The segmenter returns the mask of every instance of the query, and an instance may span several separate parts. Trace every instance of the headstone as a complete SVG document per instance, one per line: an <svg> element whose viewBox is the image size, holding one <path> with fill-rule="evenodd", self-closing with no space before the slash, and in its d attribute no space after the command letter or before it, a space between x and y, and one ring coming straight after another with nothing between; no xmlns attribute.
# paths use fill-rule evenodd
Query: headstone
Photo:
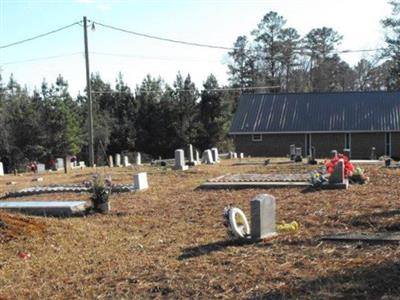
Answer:
<svg viewBox="0 0 400 300"><path fill-rule="evenodd" d="M337 150L331 150L331 158L333 159L337 157L338 155L338 154Z"/></svg>
<svg viewBox="0 0 400 300"><path fill-rule="evenodd" d="M85 168L86 166L84 161L79 161L79 167L81 168Z"/></svg>
<svg viewBox="0 0 400 300"><path fill-rule="evenodd" d="M376 149L377 148L373 147L371 149L371 155L370 159L372 160L376 160L377 159L376 154Z"/></svg>
<svg viewBox="0 0 400 300"><path fill-rule="evenodd" d="M343 148L343 153L349 160L351 157L351 150L347 148L346 148L344 150Z"/></svg>
<svg viewBox="0 0 400 300"><path fill-rule="evenodd" d="M115 164L117 167L121 167L122 166L121 163L121 155L119 154L115 154Z"/></svg>
<svg viewBox="0 0 400 300"><path fill-rule="evenodd" d="M57 170L61 170L64 169L64 160L61 158L57 158L56 161L56 168Z"/></svg>
<svg viewBox="0 0 400 300"><path fill-rule="evenodd" d="M4 163L0 162L0 176L4 176L4 171L3 164Z"/></svg>
<svg viewBox="0 0 400 300"><path fill-rule="evenodd" d="M260 194L251 200L251 235L252 239L262 239L274 236L276 235L276 225L275 220L276 202L275 198L271 195L267 194Z"/></svg>
<svg viewBox="0 0 400 300"><path fill-rule="evenodd" d="M237 159L237 153L235 152L233 152L233 158L236 159Z"/></svg>
<svg viewBox="0 0 400 300"><path fill-rule="evenodd" d="M184 150L180 149L176 149L178 150L175 150L175 164L174 169L179 170L187 170L188 168L187 164L186 166L185 163Z"/></svg>
<svg viewBox="0 0 400 300"><path fill-rule="evenodd" d="M141 161L141 155L138 151L136 154L136 165L141 165L142 164Z"/></svg>
<svg viewBox="0 0 400 300"><path fill-rule="evenodd" d="M38 163L37 166L37 173L43 173L47 170L45 170L45 165L43 164Z"/></svg>
<svg viewBox="0 0 400 300"><path fill-rule="evenodd" d="M339 159L332 173L329 177L329 183L332 184L341 184L345 182L344 171L344 161L343 159Z"/></svg>
<svg viewBox="0 0 400 300"><path fill-rule="evenodd" d="M196 160L198 165L200 165L201 164L200 155L198 150L196 150Z"/></svg>
<svg viewBox="0 0 400 300"><path fill-rule="evenodd" d="M228 155L229 159L233 159L233 153L231 150L229 153L229 157Z"/></svg>
<svg viewBox="0 0 400 300"><path fill-rule="evenodd" d="M240 153L240 154L239 158L242 159L244 158L244 153Z"/></svg>
<svg viewBox="0 0 400 300"><path fill-rule="evenodd" d="M212 155L211 150L208 149L203 152L203 154L202 161L207 164L213 164L215 163Z"/></svg>
<svg viewBox="0 0 400 300"><path fill-rule="evenodd" d="M389 159L385 159L384 163L385 161L385 167L389 167L391 164L391 158L387 158ZM0 171L1 173L1 169Z"/></svg>
<svg viewBox="0 0 400 300"><path fill-rule="evenodd" d="M193 148L192 144L189 144L188 146L189 162L190 164L194 164L195 166L196 162L194 158L194 155Z"/></svg>
<svg viewBox="0 0 400 300"><path fill-rule="evenodd" d="M124 167L129 167L131 164L130 165L128 156L125 155L124 158L124 162L123 163Z"/></svg>
<svg viewBox="0 0 400 300"><path fill-rule="evenodd" d="M302 160L302 148L300 147L296 147L295 150L295 157L294 161L297 162L301 162Z"/></svg>
<svg viewBox="0 0 400 300"><path fill-rule="evenodd" d="M135 189L140 190L144 190L148 188L147 172L141 172L141 173L135 174L133 176L134 185Z"/></svg>
<svg viewBox="0 0 400 300"><path fill-rule="evenodd" d="M216 163L218 163L220 161L219 158L218 149L215 147L214 147L211 149L213 161Z"/></svg>
<svg viewBox="0 0 400 300"><path fill-rule="evenodd" d="M294 160L296 155L296 146L293 144L292 144L288 147L290 147L290 160Z"/></svg>
<svg viewBox="0 0 400 300"><path fill-rule="evenodd" d="M108 160L108 164L110 168L113 168L114 166L113 160L113 156L111 155L109 155Z"/></svg>

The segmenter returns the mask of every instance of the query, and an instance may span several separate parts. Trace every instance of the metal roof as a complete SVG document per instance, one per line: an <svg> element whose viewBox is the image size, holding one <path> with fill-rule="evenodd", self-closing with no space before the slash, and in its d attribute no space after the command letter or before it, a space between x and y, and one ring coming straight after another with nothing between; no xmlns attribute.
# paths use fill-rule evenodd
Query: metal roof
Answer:
<svg viewBox="0 0 400 300"><path fill-rule="evenodd" d="M272 133L327 132L354 132L377 131L400 131L400 92L389 92L378 91L374 92L346 92L312 93L264 94L242 94L240 98L238 108L233 118L229 134L264 133Z"/></svg>

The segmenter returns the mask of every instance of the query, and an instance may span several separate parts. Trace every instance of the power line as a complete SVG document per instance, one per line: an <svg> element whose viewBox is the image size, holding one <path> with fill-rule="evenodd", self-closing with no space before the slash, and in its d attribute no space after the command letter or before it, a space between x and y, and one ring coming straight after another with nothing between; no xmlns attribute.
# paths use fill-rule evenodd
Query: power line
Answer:
<svg viewBox="0 0 400 300"><path fill-rule="evenodd" d="M55 59L64 57L73 56L80 54L83 54L83 52L73 52L75 53L70 53L57 55L51 56L34 58L23 60L15 61L11 61L3 63L0 63L0 66L4 66L6 65L23 63L28 62L32 62L46 60Z"/></svg>
<svg viewBox="0 0 400 300"><path fill-rule="evenodd" d="M138 36L157 40L173 43L199 47L216 49L227 50L234 50L234 48L230 47L221 46L208 44L199 43L195 42L191 42L162 37L158 36L141 33L125 29L105 24L93 21L94 24L102 26L106 28L107 28Z"/></svg>
<svg viewBox="0 0 400 300"><path fill-rule="evenodd" d="M47 36L69 28L78 24L79 24L79 22L75 22L71 24L66 26L64 26L59 28L42 34L29 38L15 42L8 44L0 46L0 49L2 49L17 45L30 41Z"/></svg>

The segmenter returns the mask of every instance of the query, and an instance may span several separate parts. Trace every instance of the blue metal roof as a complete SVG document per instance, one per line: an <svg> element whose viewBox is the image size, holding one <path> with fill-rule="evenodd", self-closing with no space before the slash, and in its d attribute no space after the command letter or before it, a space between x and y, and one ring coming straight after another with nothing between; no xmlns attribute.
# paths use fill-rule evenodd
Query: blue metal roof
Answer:
<svg viewBox="0 0 400 300"><path fill-rule="evenodd" d="M242 94L240 98L238 108L233 118L229 134L262 133L275 133L284 132L288 133L305 132L346 132L369 131L400 131L400 92L391 92L378 91L374 92L346 92L312 93L264 94Z"/></svg>

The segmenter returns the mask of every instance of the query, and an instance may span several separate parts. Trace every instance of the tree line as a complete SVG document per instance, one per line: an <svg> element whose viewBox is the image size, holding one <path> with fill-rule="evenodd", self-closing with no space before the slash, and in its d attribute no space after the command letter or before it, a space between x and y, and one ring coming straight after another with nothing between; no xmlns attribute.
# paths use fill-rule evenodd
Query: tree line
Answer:
<svg viewBox="0 0 400 300"><path fill-rule="evenodd" d="M215 146L224 151L230 150L234 147L227 135L232 115L236 109L237 101L241 91L256 93L348 91L394 90L400 89L400 1L391 1L393 14L382 21L386 34L386 47L369 58L360 60L355 66L351 66L342 59L338 50L342 37L335 29L325 27L313 29L302 38L295 28L286 27L286 20L276 12L268 12L249 36L242 35L238 37L228 55L230 59L228 64L229 86L221 86L212 74L207 77L201 90L196 87L189 74L185 76L178 73L173 84L168 86L161 78L154 78L148 74L132 91L119 73L114 85L104 82L99 74L92 74L91 79L93 106L95 159L98 164L105 164L108 155L122 152L141 152L151 158L172 157L175 149L183 147L190 143L200 150ZM77 155L79 159L88 161L88 113L86 96L80 95L74 98L69 94L67 81L60 75L52 85L44 81L39 89L30 94L11 75L7 83L0 79L0 159L9 171L23 167L30 161L48 162L52 159L68 155Z"/></svg>

